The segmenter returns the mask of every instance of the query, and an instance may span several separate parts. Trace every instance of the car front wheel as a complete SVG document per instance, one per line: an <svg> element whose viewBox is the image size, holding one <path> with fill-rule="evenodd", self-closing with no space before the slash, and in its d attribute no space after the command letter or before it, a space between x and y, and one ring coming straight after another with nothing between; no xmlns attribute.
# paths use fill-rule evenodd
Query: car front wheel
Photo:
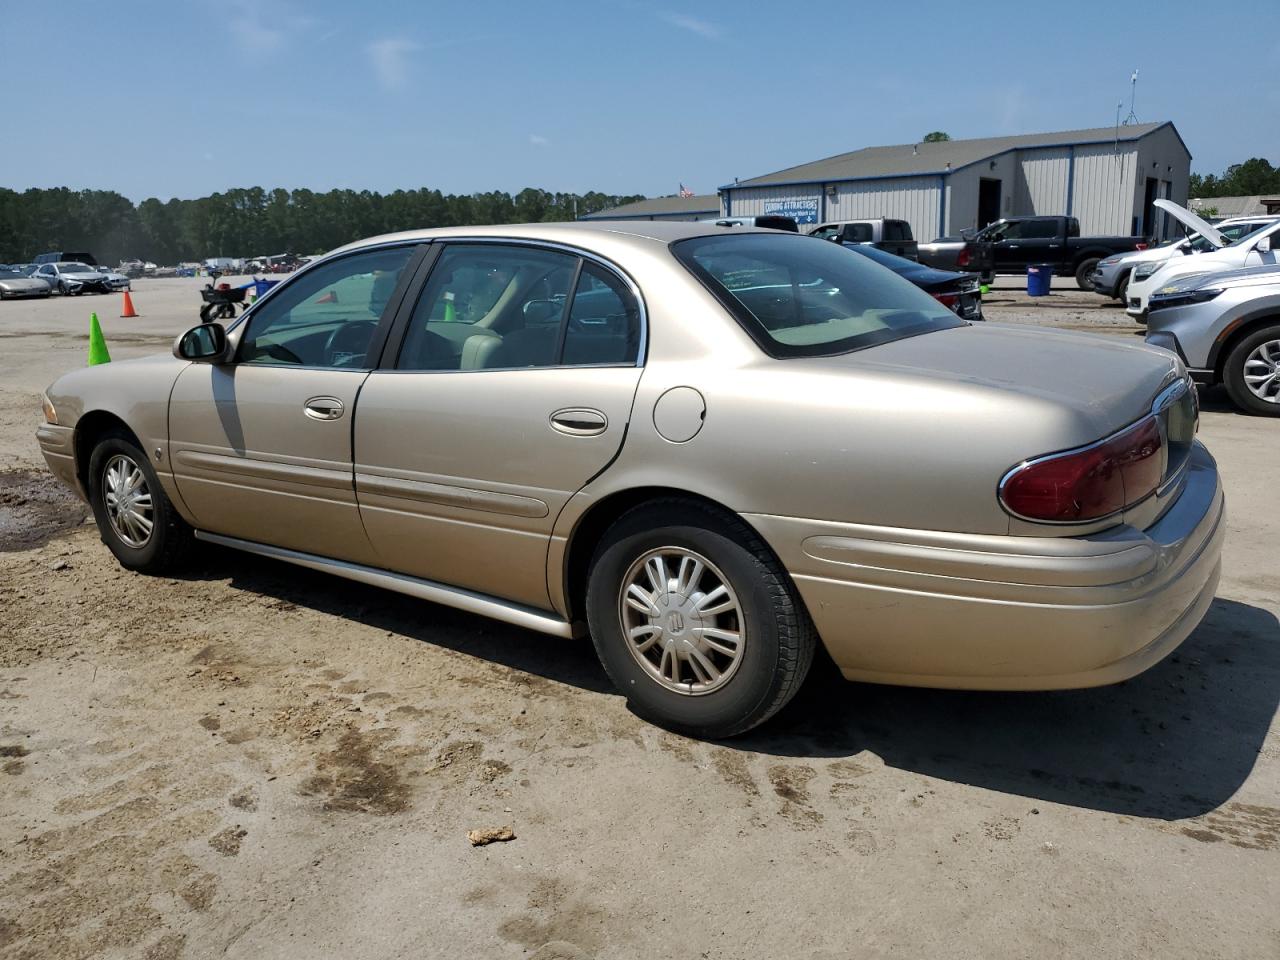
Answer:
<svg viewBox="0 0 1280 960"><path fill-rule="evenodd" d="M1091 277L1101 259L1097 258L1087 258L1078 264L1075 273L1075 277L1078 287L1082 290L1089 291L1093 290Z"/></svg>
<svg viewBox="0 0 1280 960"><path fill-rule="evenodd" d="M1258 330L1246 337L1233 348L1227 358L1224 370L1224 380L1229 394L1234 403L1246 412L1269 416L1280 416L1280 326L1272 326Z"/></svg>
<svg viewBox="0 0 1280 960"><path fill-rule="evenodd" d="M160 484L145 455L127 434L115 433L105 437L96 445L90 458L88 481L90 501L101 538L122 565L128 569L150 574L166 573L181 565L193 539L191 529L175 510Z"/></svg>
<svg viewBox="0 0 1280 960"><path fill-rule="evenodd" d="M637 713L659 725L692 736L715 739L741 733L769 719L794 696L811 667L817 636L789 577L754 531L739 519L698 503L674 499L658 501L626 513L608 529L593 558L587 593L587 613L594 644L607 673Z"/></svg>

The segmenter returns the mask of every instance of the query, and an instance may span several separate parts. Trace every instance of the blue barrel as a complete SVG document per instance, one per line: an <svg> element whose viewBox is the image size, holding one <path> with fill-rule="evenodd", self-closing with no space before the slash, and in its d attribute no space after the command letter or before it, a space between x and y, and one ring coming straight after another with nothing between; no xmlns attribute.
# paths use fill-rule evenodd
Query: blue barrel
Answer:
<svg viewBox="0 0 1280 960"><path fill-rule="evenodd" d="M1051 283L1055 266L1048 264L1033 264L1028 266L1027 277L1027 294L1032 297L1048 296L1051 291Z"/></svg>

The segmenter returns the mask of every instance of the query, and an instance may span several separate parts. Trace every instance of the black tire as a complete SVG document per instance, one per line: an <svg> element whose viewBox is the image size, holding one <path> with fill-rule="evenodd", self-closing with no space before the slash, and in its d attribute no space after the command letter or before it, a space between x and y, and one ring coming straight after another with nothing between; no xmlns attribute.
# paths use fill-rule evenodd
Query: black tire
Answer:
<svg viewBox="0 0 1280 960"><path fill-rule="evenodd" d="M1115 299L1119 300L1121 304L1127 306L1127 294L1131 279L1132 271L1126 271L1122 277L1116 287Z"/></svg>
<svg viewBox="0 0 1280 960"><path fill-rule="evenodd" d="M1223 371L1223 379L1230 397L1237 407L1250 414L1275 417L1280 416L1280 398L1273 402L1262 399L1251 391L1244 381L1246 360L1264 344L1272 344L1270 356L1280 360L1280 324L1257 329L1237 343L1227 356ZM1276 372L1280 372L1280 368L1273 368Z"/></svg>
<svg viewBox="0 0 1280 960"><path fill-rule="evenodd" d="M91 453L88 470L88 489L91 507L102 539L122 566L130 570L148 574L161 574L173 571L181 566L194 541L192 530L179 515L166 495L146 455L126 433L112 432L101 438ZM140 470L145 480L146 492L150 494L150 531L144 542L133 544L127 541L111 522L107 500L106 472L120 458L125 458Z"/></svg>
<svg viewBox="0 0 1280 960"><path fill-rule="evenodd" d="M758 535L739 518L696 502L675 498L656 501L625 513L605 533L592 560L586 599L587 615L594 644L606 672L637 714L660 726L693 737L716 739L740 734L766 721L785 705L799 689L812 664L817 641L815 629L788 575ZM676 692L648 673L628 647L620 611L626 573L649 552L667 547L694 551L713 565L736 596L743 639L737 665L720 686L700 695Z"/></svg>
<svg viewBox="0 0 1280 960"><path fill-rule="evenodd" d="M1078 264L1075 271L1075 277L1078 287L1082 290L1089 291L1093 289L1090 277L1100 261L1100 258L1094 257L1087 257Z"/></svg>

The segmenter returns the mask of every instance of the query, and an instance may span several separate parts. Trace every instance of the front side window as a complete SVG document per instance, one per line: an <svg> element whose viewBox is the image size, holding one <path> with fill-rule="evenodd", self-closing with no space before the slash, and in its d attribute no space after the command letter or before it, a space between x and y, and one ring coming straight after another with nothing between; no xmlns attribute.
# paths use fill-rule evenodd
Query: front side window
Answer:
<svg viewBox="0 0 1280 960"><path fill-rule="evenodd" d="M396 367L402 370L433 371L536 368L563 365L634 363L638 354L639 312L629 291L608 271L569 253L520 245L459 243L448 245L436 262L412 314Z"/></svg>
<svg viewBox="0 0 1280 960"><path fill-rule="evenodd" d="M377 358L369 356L369 349L403 271L416 249L411 246L361 252L329 262L297 276L249 316L248 325L239 345L238 361L244 363L363 369L371 367Z"/></svg>
<svg viewBox="0 0 1280 960"><path fill-rule="evenodd" d="M775 357L821 356L842 353L912 336L967 325L915 285L846 248L812 238L745 234L734 236L701 237L674 243L672 249L677 259L709 288L765 351Z"/></svg>

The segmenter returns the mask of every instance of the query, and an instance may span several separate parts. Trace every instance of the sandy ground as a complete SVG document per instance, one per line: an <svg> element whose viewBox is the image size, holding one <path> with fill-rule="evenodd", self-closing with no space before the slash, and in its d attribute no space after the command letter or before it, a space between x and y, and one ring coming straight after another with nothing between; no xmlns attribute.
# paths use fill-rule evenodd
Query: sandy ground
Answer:
<svg viewBox="0 0 1280 960"><path fill-rule="evenodd" d="M116 567L78 505L48 483L34 441L41 389L62 370L84 363L88 310L97 309L116 359L163 350L197 317L199 280L137 281L138 320L120 320L118 296L0 304L0 957L497 958L1274 957L1280 955L1280 735L1280 606L1274 478L1280 470L1280 422L1239 416L1216 391L1205 396L1202 437L1221 461L1232 515L1220 595L1202 625L1176 655L1130 683L1086 692L1012 695L927 691L844 684L821 669L789 709L753 735L721 745L685 740L639 722L610 688L587 643L561 641L265 560L209 549L198 568L178 579L140 578ZM989 317L1133 336L1121 309L1062 285L1055 296L1032 304L1006 282L988 300ZM507 826L516 839L473 849L466 832Z"/></svg>

